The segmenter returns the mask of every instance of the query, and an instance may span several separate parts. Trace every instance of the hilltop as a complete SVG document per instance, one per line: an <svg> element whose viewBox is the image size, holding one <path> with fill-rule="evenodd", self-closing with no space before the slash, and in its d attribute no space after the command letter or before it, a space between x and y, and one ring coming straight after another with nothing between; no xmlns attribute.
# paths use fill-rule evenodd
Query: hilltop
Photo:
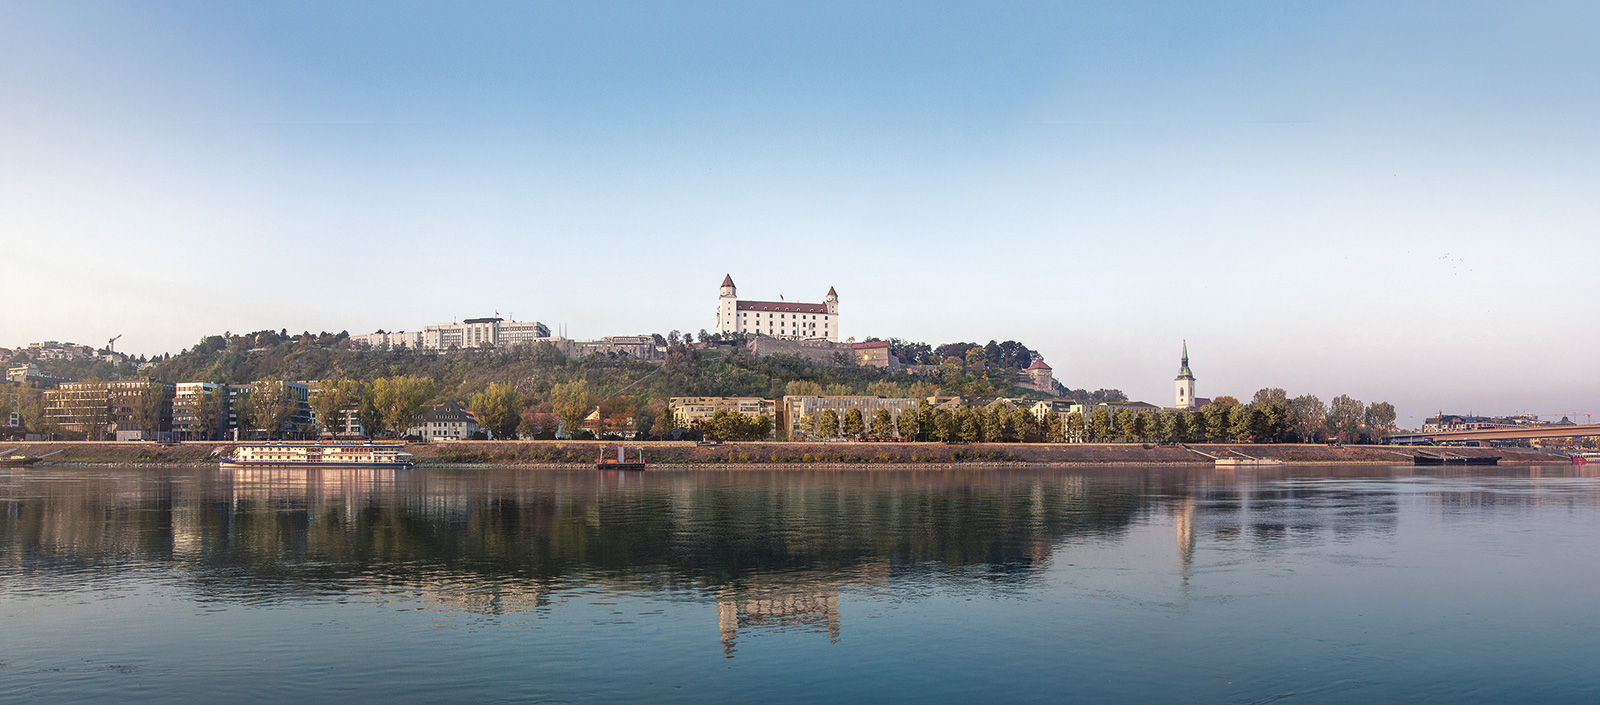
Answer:
<svg viewBox="0 0 1600 705"><path fill-rule="evenodd" d="M208 336L179 354L157 356L143 366L86 361L44 360L37 363L48 372L71 379L116 379L147 376L161 381L241 384L264 379L311 380L346 379L368 382L382 377L413 376L431 379L439 390L436 401L466 400L492 383L508 384L531 401L546 400L555 385L584 380L603 397L621 392L640 405L658 404L673 396L756 396L774 398L795 393L916 397L938 395L1045 397L1042 393L1014 385L1016 374L1039 356L1019 342L951 343L937 346L891 339L892 354L917 372L897 371L856 364L829 365L786 356L756 357L739 344L712 339L697 343L663 339L664 359L644 360L611 353L569 357L548 343L494 349L442 351L376 348L351 341L347 333L289 334L285 331L260 331L253 333ZM1105 399L1123 398L1116 390L1068 392L1071 397Z"/></svg>

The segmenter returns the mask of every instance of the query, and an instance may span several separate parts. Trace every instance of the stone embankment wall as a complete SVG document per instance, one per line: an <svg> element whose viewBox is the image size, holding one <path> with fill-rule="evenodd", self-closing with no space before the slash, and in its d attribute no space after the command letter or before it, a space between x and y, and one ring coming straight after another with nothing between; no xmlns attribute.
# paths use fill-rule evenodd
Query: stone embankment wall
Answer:
<svg viewBox="0 0 1600 705"><path fill-rule="evenodd" d="M1062 444L822 443L740 442L704 447L688 442L631 442L626 444L630 461L643 449L645 462L655 464L889 463L898 464L1012 463L1117 465L1121 464L1211 463L1207 457L1179 446L1144 444ZM407 445L420 466L467 464L592 464L601 456L615 458L617 443L596 441L466 441ZM188 442L170 445L145 442L100 443L74 442L66 443L0 443L0 450L16 445L27 455L42 455L59 449L65 452L46 458L47 465L90 463L206 463L235 446L230 442ZM1340 446L1285 444L1194 444L1189 447L1214 455L1227 456L1235 452L1292 463L1410 464L1408 448L1393 446ZM1451 447L1423 449L1472 456L1500 456L1502 464L1567 463L1567 458L1532 449Z"/></svg>

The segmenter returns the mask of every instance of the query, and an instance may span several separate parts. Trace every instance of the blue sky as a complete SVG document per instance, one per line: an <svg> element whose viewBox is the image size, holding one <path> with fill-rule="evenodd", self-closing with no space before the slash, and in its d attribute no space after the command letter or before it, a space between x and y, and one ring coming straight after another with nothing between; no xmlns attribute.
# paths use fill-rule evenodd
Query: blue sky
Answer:
<svg viewBox="0 0 1600 705"><path fill-rule="evenodd" d="M1351 2L1075 3L308 3L18 2L0 1L0 265L13 302L0 313L0 346L48 338L97 343L121 332L118 348L146 354L177 350L212 332L277 328L365 332L502 312L566 327L574 337L712 328L716 285L730 272L746 297L814 300L837 286L847 335L943 341L1018 339L1043 352L1064 383L1168 403L1180 340L1189 339L1201 395L1248 395L1260 387L1396 402L1404 423L1435 412L1600 411L1596 280L1600 251L1600 5L1592 3Z"/></svg>

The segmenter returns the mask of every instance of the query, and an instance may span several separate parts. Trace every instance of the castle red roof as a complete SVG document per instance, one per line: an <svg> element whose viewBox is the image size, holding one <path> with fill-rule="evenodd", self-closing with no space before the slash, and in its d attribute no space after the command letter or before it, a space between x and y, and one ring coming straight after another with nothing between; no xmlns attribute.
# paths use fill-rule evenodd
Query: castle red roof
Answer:
<svg viewBox="0 0 1600 705"><path fill-rule="evenodd" d="M771 302L738 300L736 310L743 311L774 312L789 312L815 314L828 314L827 306L823 304L815 304L791 302Z"/></svg>
<svg viewBox="0 0 1600 705"><path fill-rule="evenodd" d="M731 278L731 274L727 274L721 285L725 287L730 287L734 286L734 282Z"/></svg>
<svg viewBox="0 0 1600 705"><path fill-rule="evenodd" d="M827 291L827 295L836 297L837 295L833 287L831 285L830 288L828 292Z"/></svg>
<svg viewBox="0 0 1600 705"><path fill-rule="evenodd" d="M1046 370L1053 369L1041 359L1037 359L1026 369L1031 370L1039 369Z"/></svg>

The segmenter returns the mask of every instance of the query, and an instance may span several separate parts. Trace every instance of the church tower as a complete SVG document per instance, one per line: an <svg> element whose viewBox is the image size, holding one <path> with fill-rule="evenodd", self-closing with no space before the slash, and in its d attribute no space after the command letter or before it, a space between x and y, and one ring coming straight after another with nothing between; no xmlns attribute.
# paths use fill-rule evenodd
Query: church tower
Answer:
<svg viewBox="0 0 1600 705"><path fill-rule="evenodd" d="M1176 400L1175 407L1179 409L1192 409L1196 407L1195 394L1195 378L1189 366L1186 341L1184 340L1180 371L1175 381L1176 391Z"/></svg>

